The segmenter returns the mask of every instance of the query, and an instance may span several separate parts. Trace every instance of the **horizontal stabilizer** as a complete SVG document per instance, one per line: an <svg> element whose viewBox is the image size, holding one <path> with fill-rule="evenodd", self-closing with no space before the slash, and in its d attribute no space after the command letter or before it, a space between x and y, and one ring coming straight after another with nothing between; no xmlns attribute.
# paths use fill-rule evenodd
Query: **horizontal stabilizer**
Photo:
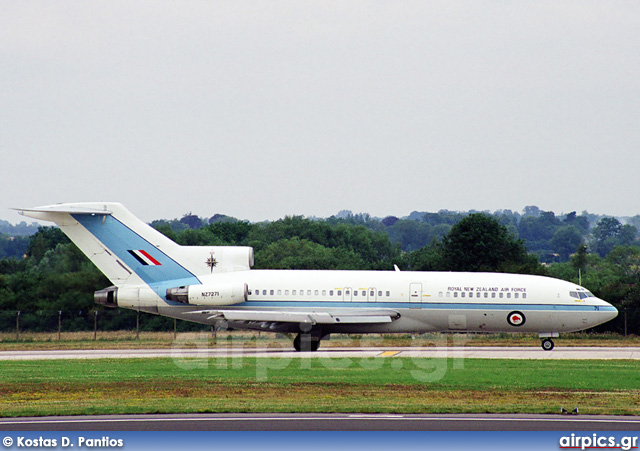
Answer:
<svg viewBox="0 0 640 451"><path fill-rule="evenodd" d="M57 205L52 205L43 207L27 208L13 208L22 215L27 216L34 216L30 213L62 213L86 215L111 215L112 211L104 209L99 209L89 208L67 204L61 204Z"/></svg>

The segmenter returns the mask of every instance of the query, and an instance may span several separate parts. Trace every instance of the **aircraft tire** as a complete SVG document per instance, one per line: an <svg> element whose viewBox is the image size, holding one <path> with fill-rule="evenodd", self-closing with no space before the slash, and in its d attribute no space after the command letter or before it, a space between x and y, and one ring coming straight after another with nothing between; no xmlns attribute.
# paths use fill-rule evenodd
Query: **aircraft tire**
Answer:
<svg viewBox="0 0 640 451"><path fill-rule="evenodd" d="M550 351L554 348L554 344L552 340L548 338L542 340L541 346L542 344L542 349L546 351Z"/></svg>
<svg viewBox="0 0 640 451"><path fill-rule="evenodd" d="M309 334L297 334L293 342L294 348L297 352L314 352L318 350L320 343L320 339L316 338Z"/></svg>

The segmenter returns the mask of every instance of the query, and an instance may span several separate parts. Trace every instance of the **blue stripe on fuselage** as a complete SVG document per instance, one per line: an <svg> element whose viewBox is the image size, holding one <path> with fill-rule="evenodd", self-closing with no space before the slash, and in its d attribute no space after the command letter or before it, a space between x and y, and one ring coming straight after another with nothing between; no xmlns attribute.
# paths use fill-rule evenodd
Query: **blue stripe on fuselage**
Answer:
<svg viewBox="0 0 640 451"><path fill-rule="evenodd" d="M431 302L414 303L402 302L347 302L343 301L339 302L297 301L247 301L237 306L250 307L275 307L318 308L322 307L333 308L367 308L436 309L440 310L444 309L461 310L500 310L557 311L585 311L589 312L594 311L614 311L616 307L610 306L578 305L562 304L504 304L476 303L453 303Z"/></svg>
<svg viewBox="0 0 640 451"><path fill-rule="evenodd" d="M114 217L110 215L98 215L72 214L72 217L97 238L109 251L113 253L125 264L130 268L146 283L151 287L164 299L166 288L184 285L199 284L198 278L193 274ZM143 264L131 254L128 250L144 250L161 264L159 265L149 265Z"/></svg>

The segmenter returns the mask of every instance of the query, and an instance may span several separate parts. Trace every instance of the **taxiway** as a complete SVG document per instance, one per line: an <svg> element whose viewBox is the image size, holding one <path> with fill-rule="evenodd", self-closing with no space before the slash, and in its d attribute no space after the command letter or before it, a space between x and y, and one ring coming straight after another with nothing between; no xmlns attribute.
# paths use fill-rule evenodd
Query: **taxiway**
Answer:
<svg viewBox="0 0 640 451"><path fill-rule="evenodd" d="M640 418L620 416L589 416L478 414L445 414L405 415L383 414L277 414L246 414L124 415L57 417L32 417L0 419L0 430L7 431L203 431L411 431L589 431L597 430L618 431L640 431Z"/></svg>
<svg viewBox="0 0 640 451"><path fill-rule="evenodd" d="M0 351L0 360L96 359L151 358L176 358L180 359L246 357L281 358L293 359L298 358L370 358L374 357L401 358L458 358L507 359L578 360L591 359L600 360L623 359L640 360L640 347L557 347L552 351L544 351L538 347L390 347L368 347L322 348L316 352L296 352L292 349L278 348L198 348L175 346L167 349L87 350L49 350L27 351Z"/></svg>

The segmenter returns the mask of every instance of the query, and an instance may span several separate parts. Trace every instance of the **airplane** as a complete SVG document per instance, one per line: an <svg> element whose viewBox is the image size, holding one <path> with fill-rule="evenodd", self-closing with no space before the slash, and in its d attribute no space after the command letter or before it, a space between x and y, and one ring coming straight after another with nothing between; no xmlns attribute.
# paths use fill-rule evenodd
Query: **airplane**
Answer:
<svg viewBox="0 0 640 451"><path fill-rule="evenodd" d="M114 285L94 293L94 302L109 307L119 307L226 328L296 334L293 344L296 351L316 351L322 339L332 334L455 332L465 333L502 332L538 333L543 350L549 351L554 348L553 339L561 333L585 330L617 317L617 309L577 284L543 276L495 273L400 271L396 265L393 271L307 270L253 270L254 255L251 247L221 246L181 246L136 217L119 203L95 202L91 203L70 203L19 209L19 213L36 219L54 222Z"/></svg>

